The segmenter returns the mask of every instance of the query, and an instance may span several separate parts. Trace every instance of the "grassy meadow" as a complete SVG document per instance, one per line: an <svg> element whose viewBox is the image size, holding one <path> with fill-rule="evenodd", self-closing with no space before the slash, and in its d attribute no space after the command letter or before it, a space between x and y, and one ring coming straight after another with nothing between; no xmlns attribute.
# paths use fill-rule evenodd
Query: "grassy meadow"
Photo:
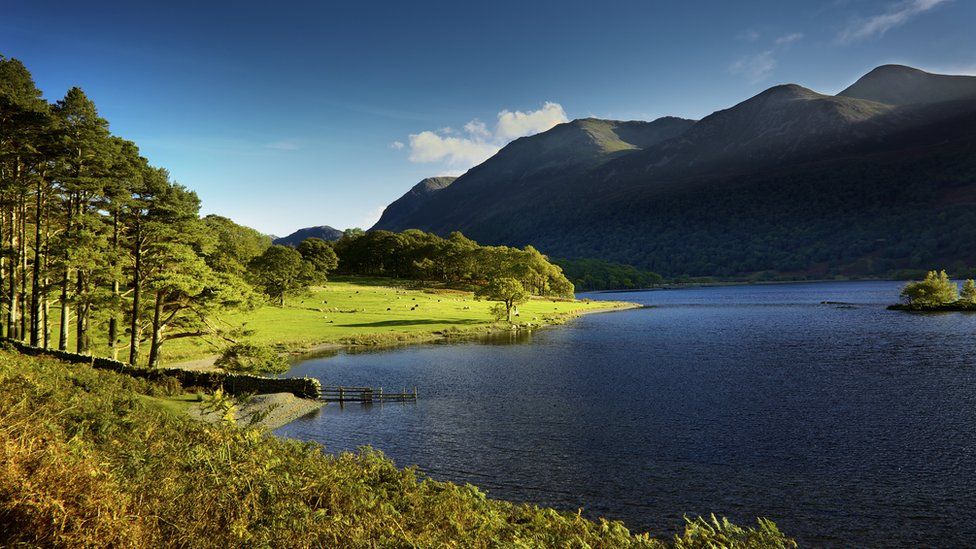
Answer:
<svg viewBox="0 0 976 549"><path fill-rule="evenodd" d="M497 323L490 311L495 302L475 300L471 292L446 288L424 287L410 281L379 278L358 278L344 277L328 282L325 286L314 288L305 295L286 298L286 306L266 305L256 310L225 315L221 320L254 332L246 338L252 342L280 345L291 351L307 350L325 344L389 345L427 341L443 337L473 335L507 327L507 323ZM595 302L534 298L520 306L516 323L523 326L537 326L559 323L582 313L632 306L622 302ZM203 358L214 354L217 348L200 338L169 341L162 348L164 364Z"/></svg>

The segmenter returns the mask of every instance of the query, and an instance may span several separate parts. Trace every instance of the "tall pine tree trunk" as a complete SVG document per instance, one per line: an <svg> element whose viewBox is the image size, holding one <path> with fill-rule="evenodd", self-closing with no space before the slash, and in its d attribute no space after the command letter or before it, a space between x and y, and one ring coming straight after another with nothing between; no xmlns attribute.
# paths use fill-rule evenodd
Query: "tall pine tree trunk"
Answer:
<svg viewBox="0 0 976 549"><path fill-rule="evenodd" d="M85 275L82 269L77 269L76 292L76 297L79 301L76 305L76 352L80 354L87 353L86 333L87 311L89 306L85 298Z"/></svg>
<svg viewBox="0 0 976 549"><path fill-rule="evenodd" d="M4 237L7 229L6 224L6 203L3 196L0 194L0 252L6 251L4 247L6 241ZM6 281L8 274L8 261L5 253L0 253L0 294L2 294L4 288L6 288ZM0 298L0 336L6 336L6 324L3 319L5 318L3 309L6 307L6 301ZM4 173L0 164L0 174ZM3 177L0 177L1 182Z"/></svg>
<svg viewBox="0 0 976 549"><path fill-rule="evenodd" d="M35 219L34 252L31 291L30 318L30 344L37 347L40 343L41 317L41 294L40 275L42 263L42 216L43 202L42 183L39 177L37 185L35 207Z"/></svg>
<svg viewBox="0 0 976 549"><path fill-rule="evenodd" d="M155 295L155 299L152 329L152 334L148 367L155 368L158 366L162 332L161 320L164 296L162 291L157 291Z"/></svg>
<svg viewBox="0 0 976 549"><path fill-rule="evenodd" d="M46 298L43 301L43 348L47 349L50 348L51 329L50 318L50 300ZM48 283L48 279L45 279L45 287Z"/></svg>
<svg viewBox="0 0 976 549"><path fill-rule="evenodd" d="M63 276L61 282L61 290L60 301L61 313L59 331L59 338L58 349L62 351L67 351L68 341L68 333L70 329L70 315L69 290L71 278L70 257L68 250L65 250L64 257L64 265ZM66 239L70 239L70 233L72 229L73 209L72 199L70 195L67 206L67 212L68 216L65 231Z"/></svg>
<svg viewBox="0 0 976 549"><path fill-rule="evenodd" d="M141 272L142 238L140 225L137 225L136 229L135 240L133 280L133 287L132 285L133 297L132 308L130 316L130 341L129 364L133 366L137 366L139 357L139 341L140 337L139 322L139 313L141 305Z"/></svg>
<svg viewBox="0 0 976 549"><path fill-rule="evenodd" d="M76 347L76 352L80 354L87 354L89 350L88 339L88 323L90 307L90 297L87 291L87 272L79 265L76 274ZM77 217L80 223L84 223L84 216L86 212L85 198L79 195L77 203Z"/></svg>
<svg viewBox="0 0 976 549"><path fill-rule="evenodd" d="M17 332L18 320L18 304L19 300L17 292L18 287L17 278L20 259L17 254L19 250L17 234L18 234L16 205L12 205L10 209L10 221L8 239L8 246L10 254L10 265L8 281L8 297L7 333L9 338L15 339L20 336Z"/></svg>
<svg viewBox="0 0 976 549"><path fill-rule="evenodd" d="M108 343L109 347L110 355L113 359L117 359L118 353L118 325L120 285L117 271L118 265L119 243L119 212L117 206L113 214L113 233L112 242L113 246L112 255L112 281L111 288L113 299L113 309L109 321Z"/></svg>
<svg viewBox="0 0 976 549"><path fill-rule="evenodd" d="M27 234L27 221L28 217L27 208L27 195L25 191L21 198L21 216L19 252L21 263L20 269L22 274L21 276L19 294L19 308L21 312L18 329L21 340L28 340L27 322L28 318L28 306L27 297L28 293Z"/></svg>

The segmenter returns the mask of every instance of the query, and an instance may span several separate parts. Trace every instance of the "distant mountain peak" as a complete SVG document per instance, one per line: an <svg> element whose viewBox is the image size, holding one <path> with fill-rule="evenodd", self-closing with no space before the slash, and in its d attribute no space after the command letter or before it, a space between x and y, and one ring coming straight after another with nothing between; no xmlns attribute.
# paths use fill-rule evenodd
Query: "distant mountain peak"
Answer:
<svg viewBox="0 0 976 549"><path fill-rule="evenodd" d="M915 104L926 104L976 98L976 77L970 76L934 74L915 68L902 65L889 64L877 67L858 79L855 83L838 94L838 96L868 100L895 106Z"/></svg>
<svg viewBox="0 0 976 549"><path fill-rule="evenodd" d="M385 208L378 223L374 228L381 227L381 222L396 223L406 219L432 199L436 194L452 185L459 178L452 176L438 176L425 178L415 185L405 194Z"/></svg>
<svg viewBox="0 0 976 549"><path fill-rule="evenodd" d="M411 192L417 193L428 194L432 193L447 187L455 181L458 178L454 176L435 176L435 177L427 177L411 188Z"/></svg>
<svg viewBox="0 0 976 549"><path fill-rule="evenodd" d="M322 225L300 229L287 236L273 239L273 243L283 245L295 247L308 238L317 238L328 241L335 241L342 237L343 232L328 225Z"/></svg>

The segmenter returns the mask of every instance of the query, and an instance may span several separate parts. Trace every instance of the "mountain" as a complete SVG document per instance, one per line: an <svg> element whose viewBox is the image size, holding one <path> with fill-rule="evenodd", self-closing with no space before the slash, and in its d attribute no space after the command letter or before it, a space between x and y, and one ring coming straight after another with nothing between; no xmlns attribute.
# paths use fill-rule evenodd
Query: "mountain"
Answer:
<svg viewBox="0 0 976 549"><path fill-rule="evenodd" d="M934 103L972 98L976 95L976 78L969 76L931 74L914 68L898 65L883 65L873 70L858 80L852 85L837 95L841 97L862 99L896 106L916 104Z"/></svg>
<svg viewBox="0 0 976 549"><path fill-rule="evenodd" d="M399 224L409 219L411 215L428 202L433 195L452 184L458 178L446 176L425 178L413 187L405 194L387 207L380 218L385 219L388 224Z"/></svg>
<svg viewBox="0 0 976 549"><path fill-rule="evenodd" d="M669 275L718 276L768 275L785 276L882 275L901 269L976 265L976 249L967 244L976 238L976 77L936 75L905 67L886 66L875 69L834 97L793 84L777 86L696 122L665 119L649 123L578 120L514 142L464 175L406 217L374 227L396 230L416 228L444 234L456 229L484 244L534 245L558 258L597 258L636 266ZM626 131L633 128L648 139L640 142ZM649 124L671 130L650 135Z"/></svg>
<svg viewBox="0 0 976 549"><path fill-rule="evenodd" d="M308 238L317 238L328 241L338 241L342 236L344 232L329 226L318 226L300 229L285 237L275 238L272 244L277 244L296 247L303 241Z"/></svg>
<svg viewBox="0 0 976 549"><path fill-rule="evenodd" d="M445 232L464 226L513 201L535 201L539 195L557 187L564 181L608 161L675 137L692 126L694 121L671 117L666 117L650 122L624 122L589 118L558 125L545 132L513 141L485 162L433 193L417 192L417 186L388 207L373 229L401 230L420 226ZM456 186L463 181L459 191ZM402 215L409 208L409 215Z"/></svg>

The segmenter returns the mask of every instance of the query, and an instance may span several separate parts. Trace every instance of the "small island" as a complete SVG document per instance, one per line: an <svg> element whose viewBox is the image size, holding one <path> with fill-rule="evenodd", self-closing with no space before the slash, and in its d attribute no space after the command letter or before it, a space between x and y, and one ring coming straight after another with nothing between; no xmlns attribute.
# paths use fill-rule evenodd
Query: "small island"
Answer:
<svg viewBox="0 0 976 549"><path fill-rule="evenodd" d="M918 312L976 311L976 282L971 279L965 280L961 292L956 283L951 280L944 269L940 271L929 271L922 281L910 282L903 289L900 296L904 302L888 306L888 310L896 310Z"/></svg>

